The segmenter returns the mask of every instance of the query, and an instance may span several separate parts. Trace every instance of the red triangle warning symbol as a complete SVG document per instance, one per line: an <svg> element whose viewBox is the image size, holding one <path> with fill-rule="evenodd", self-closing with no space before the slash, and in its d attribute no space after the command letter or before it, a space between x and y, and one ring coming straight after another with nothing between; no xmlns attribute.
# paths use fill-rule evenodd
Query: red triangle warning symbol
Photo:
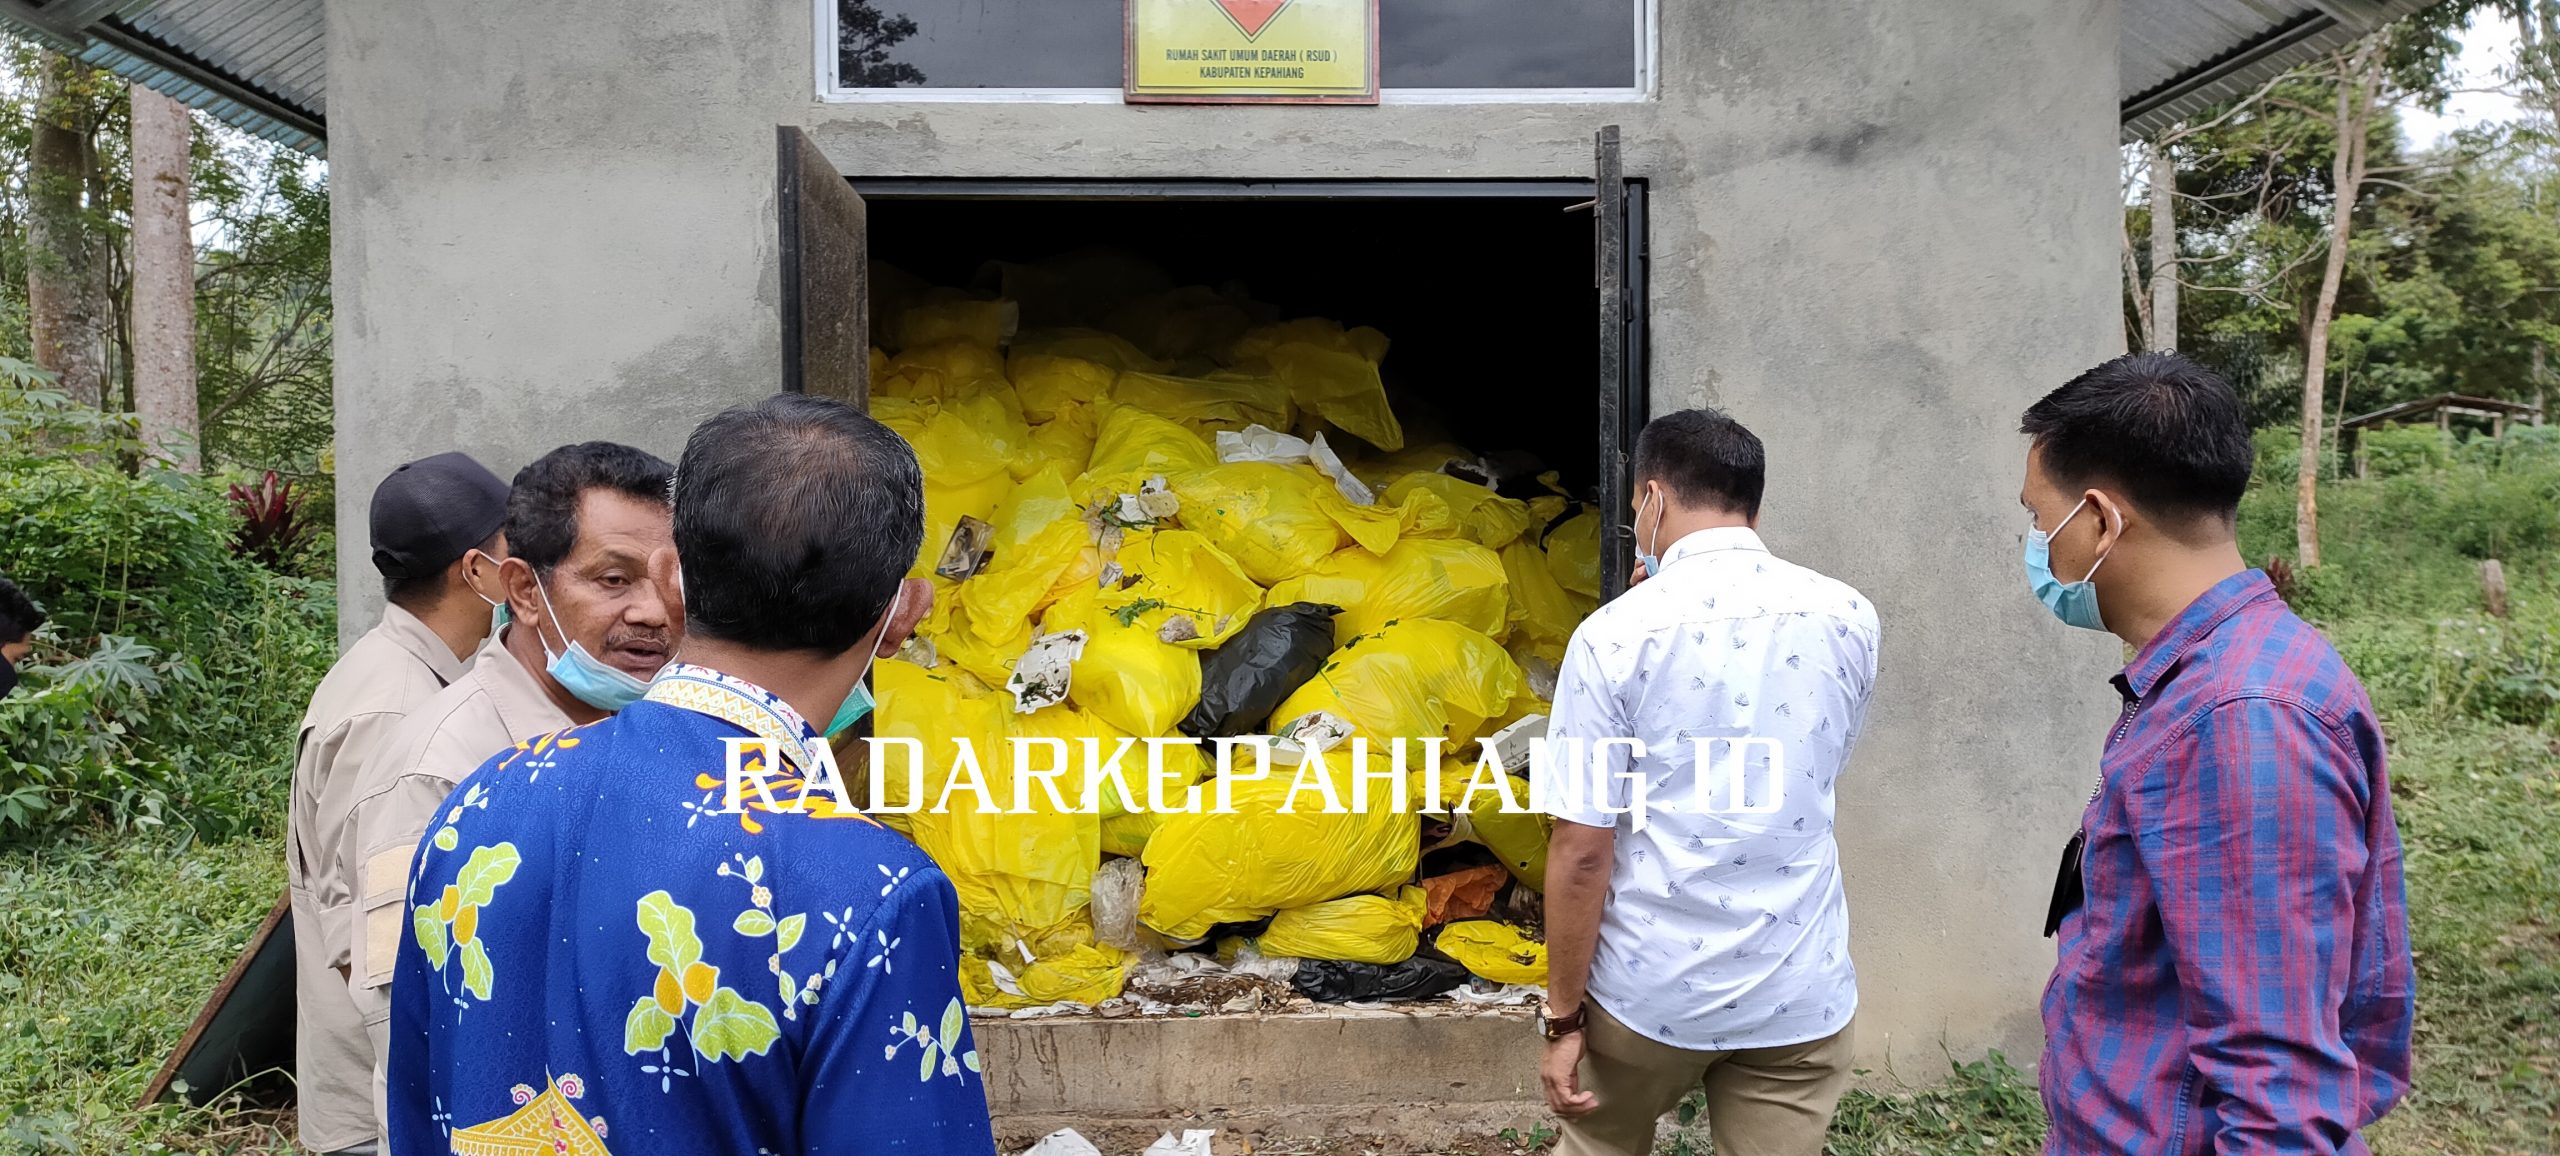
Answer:
<svg viewBox="0 0 2560 1156"><path fill-rule="evenodd" d="M1235 24L1249 41L1255 39L1281 11L1287 7L1292 0L1212 0Z"/></svg>

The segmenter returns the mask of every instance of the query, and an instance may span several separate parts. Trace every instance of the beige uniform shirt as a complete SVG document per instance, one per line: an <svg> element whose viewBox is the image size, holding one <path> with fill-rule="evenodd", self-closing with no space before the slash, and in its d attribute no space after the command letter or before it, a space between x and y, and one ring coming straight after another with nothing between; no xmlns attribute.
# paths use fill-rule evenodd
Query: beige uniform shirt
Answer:
<svg viewBox="0 0 2560 1156"><path fill-rule="evenodd" d="M361 931L353 949L354 964L347 990L362 1016L374 1071L374 1096L379 1100L387 1070L389 987L402 931L410 925L405 903L409 872L418 842L440 815L446 795L494 754L572 725L545 692L538 676L504 648L504 631L493 635L475 657L470 673L414 711L384 741L358 777L353 814L340 843L337 866L361 909Z"/></svg>
<svg viewBox="0 0 2560 1156"><path fill-rule="evenodd" d="M349 965L356 920L354 895L332 868L336 852L349 826L359 768L407 713L462 676L466 666L426 624L404 609L389 605L378 625L359 638L316 687L300 726L288 818L288 883L295 930L297 1006L297 1094L300 1138L304 1147L324 1153L373 1141L379 1131L370 1088L372 1061L358 1010L336 968Z"/></svg>

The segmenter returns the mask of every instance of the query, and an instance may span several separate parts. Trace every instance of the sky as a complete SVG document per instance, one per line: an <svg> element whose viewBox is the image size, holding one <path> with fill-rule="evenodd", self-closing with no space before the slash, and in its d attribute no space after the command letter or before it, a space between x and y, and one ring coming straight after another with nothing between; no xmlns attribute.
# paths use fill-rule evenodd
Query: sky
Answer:
<svg viewBox="0 0 2560 1156"><path fill-rule="evenodd" d="M2412 146L2421 150L2441 142L2457 129L2516 117L2516 101L2504 94L2484 92L2460 92L2448 101L2441 116L2421 108L2405 107L2399 111L2404 138ZM2485 14L2461 38L2462 49L2455 62L2457 74L2452 87L2481 89L2496 86L2498 70L2514 61L2516 38L2513 23Z"/></svg>

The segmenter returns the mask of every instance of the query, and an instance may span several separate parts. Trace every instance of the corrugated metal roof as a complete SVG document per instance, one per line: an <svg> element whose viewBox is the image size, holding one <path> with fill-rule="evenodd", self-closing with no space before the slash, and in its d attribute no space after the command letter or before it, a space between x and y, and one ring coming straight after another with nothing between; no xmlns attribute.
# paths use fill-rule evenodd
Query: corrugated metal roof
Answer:
<svg viewBox="0 0 2560 1156"><path fill-rule="evenodd" d="M0 16L60 51L176 99L246 131L321 157L326 155L325 82L325 26L321 0L0 0Z"/></svg>
<svg viewBox="0 0 2560 1156"><path fill-rule="evenodd" d="M2246 93L2288 69L2344 47L2384 24L2431 6L2439 0L2120 0L2122 28L2119 50L2122 127L2126 140L2146 135L2217 103Z"/></svg>
<svg viewBox="0 0 2560 1156"><path fill-rule="evenodd" d="M326 59L322 0L0 0L0 16L103 68L171 95L238 127L318 155L325 155ZM2120 85L2123 130L2128 139L2154 131L2219 101L2240 95L2286 69L2347 44L2384 23L2429 6L2437 0L2121 0Z"/></svg>

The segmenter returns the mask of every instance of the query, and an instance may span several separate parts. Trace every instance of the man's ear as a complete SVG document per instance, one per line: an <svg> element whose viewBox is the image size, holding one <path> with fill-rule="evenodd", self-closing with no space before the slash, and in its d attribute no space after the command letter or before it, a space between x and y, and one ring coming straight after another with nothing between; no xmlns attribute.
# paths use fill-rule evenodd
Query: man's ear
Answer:
<svg viewBox="0 0 2560 1156"><path fill-rule="evenodd" d="M883 656L894 653L908 640L915 628L932 610L934 591L930 581L922 578L905 578L902 582L896 613L882 632L874 653Z"/></svg>
<svg viewBox="0 0 2560 1156"><path fill-rule="evenodd" d="M652 552L646 563L646 572L649 579L664 599L672 621L680 625L685 621L680 558L672 545Z"/></svg>
<svg viewBox="0 0 2560 1156"><path fill-rule="evenodd" d="M2100 555L2111 549L2123 539L2129 528L2129 509L2105 491L2093 488L2085 492L2085 499L2091 505L2091 512L2098 517L2100 533L2094 545L2093 555Z"/></svg>
<svg viewBox="0 0 2560 1156"><path fill-rule="evenodd" d="M516 621L533 623L540 627L558 628L550 620L531 565L520 558L512 556L502 562L498 570L499 585L510 607L510 616Z"/></svg>

